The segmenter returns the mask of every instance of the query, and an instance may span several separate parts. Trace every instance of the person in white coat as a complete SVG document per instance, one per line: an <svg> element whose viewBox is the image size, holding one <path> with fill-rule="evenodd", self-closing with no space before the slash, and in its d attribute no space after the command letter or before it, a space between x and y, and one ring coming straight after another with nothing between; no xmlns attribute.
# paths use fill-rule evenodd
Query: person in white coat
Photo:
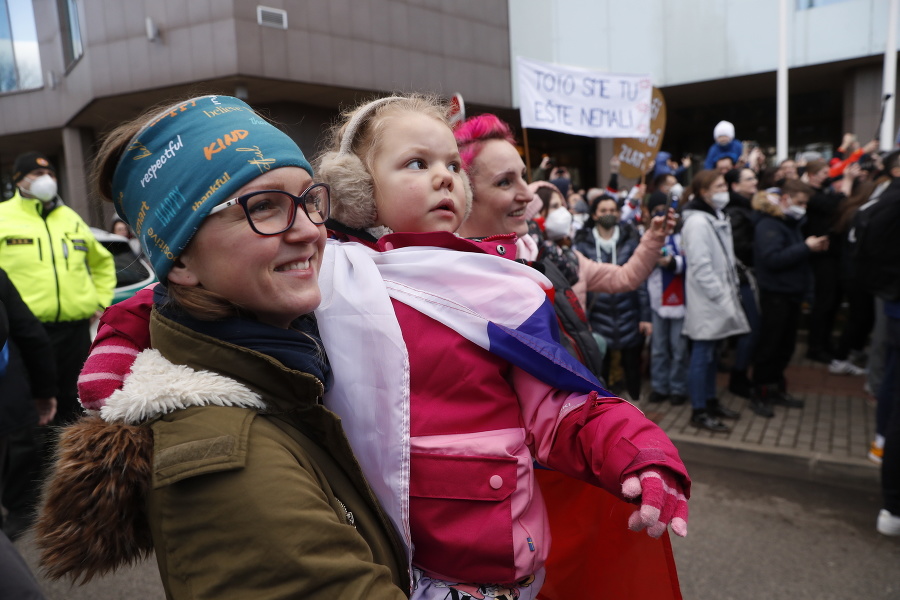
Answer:
<svg viewBox="0 0 900 600"><path fill-rule="evenodd" d="M722 422L722 418L739 419L739 413L721 405L716 396L716 345L719 340L750 331L748 322L741 306L730 223L722 210L730 199L723 176L716 171L704 170L694 176L691 187L693 196L684 208L682 236L683 250L687 268L685 278L686 311L683 332L692 342L688 379L688 392L692 406L691 424L715 432L727 432L731 429Z"/></svg>

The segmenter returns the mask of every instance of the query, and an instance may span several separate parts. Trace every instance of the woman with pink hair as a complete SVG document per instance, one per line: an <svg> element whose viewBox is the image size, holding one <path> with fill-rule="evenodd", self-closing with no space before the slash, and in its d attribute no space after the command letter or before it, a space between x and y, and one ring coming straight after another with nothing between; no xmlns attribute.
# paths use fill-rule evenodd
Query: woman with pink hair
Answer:
<svg viewBox="0 0 900 600"><path fill-rule="evenodd" d="M554 264L541 254L539 246L528 233L529 221L536 211L529 210L538 189L526 181L526 168L509 125L493 114L483 114L464 121L454 130L463 167L471 181L473 195L472 210L457 232L462 237L483 239L513 233L518 234L517 257L525 259L554 282L556 299L579 295L574 303L580 312L584 328L589 329L582 307L587 293L599 291L615 293L633 290L646 280L655 266L668 232L675 228L674 214L655 217L631 259L624 266L596 262L576 251L578 276L575 282L552 278ZM655 540L620 534L630 508L607 492L545 469L536 469L535 476L541 489L549 516L553 542L546 566L546 579L541 593L543 598L578 597L596 581L604 581L604 594L622 598L681 598L668 533ZM577 332L565 332L566 322L560 317L561 339L569 334L577 338ZM640 572L636 566L635 557L640 557ZM569 350L590 367L590 363Z"/></svg>
<svg viewBox="0 0 900 600"><path fill-rule="evenodd" d="M527 239L528 223L526 207L534 197L526 180L526 170L509 125L493 114L484 114L465 120L454 132L459 147L463 168L469 175L473 191L473 205L468 217L457 232L462 237L481 238L513 232L518 235L518 257L533 261L541 259L533 240ZM618 293L633 290L648 278L656 264L667 233L674 229L674 217L671 213L668 218L660 217L654 218L633 257L624 266L594 262L577 251L579 279L571 286L583 307L588 292Z"/></svg>

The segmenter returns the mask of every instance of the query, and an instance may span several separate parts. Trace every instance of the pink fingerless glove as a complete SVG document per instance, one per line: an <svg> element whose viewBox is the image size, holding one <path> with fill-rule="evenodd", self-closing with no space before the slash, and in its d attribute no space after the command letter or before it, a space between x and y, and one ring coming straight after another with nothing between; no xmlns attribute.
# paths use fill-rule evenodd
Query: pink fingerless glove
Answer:
<svg viewBox="0 0 900 600"><path fill-rule="evenodd" d="M634 512L629 519L629 528L635 531L640 531L646 528L649 536L659 538L665 531L667 526L671 525L673 533L684 538L687 534L688 509L687 499L680 483L668 470L651 467L640 471L626 479L622 486L623 496L632 499L640 497L640 509Z"/></svg>
<svg viewBox="0 0 900 600"><path fill-rule="evenodd" d="M111 337L94 345L83 367L77 382L79 401L86 410L99 410L105 404L105 400L115 391L121 388L124 378L130 371L140 349L129 340L123 337Z"/></svg>

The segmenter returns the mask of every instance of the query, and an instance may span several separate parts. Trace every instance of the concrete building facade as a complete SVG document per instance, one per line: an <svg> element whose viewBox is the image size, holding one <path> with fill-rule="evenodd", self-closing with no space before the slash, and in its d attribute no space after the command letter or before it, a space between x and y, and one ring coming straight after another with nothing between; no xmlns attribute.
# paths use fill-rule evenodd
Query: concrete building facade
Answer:
<svg viewBox="0 0 900 600"><path fill-rule="evenodd" d="M776 70L778 65L780 0L516 0L510 3L511 55L518 56L611 72L649 74L655 86L664 92L668 116L663 148L677 156L687 154L701 158L711 143L714 124L723 119L734 122L739 139L756 141L774 155L776 140ZM787 0L788 130L790 155L806 149L838 146L844 132L855 132L863 143L876 135L881 108L883 61L889 26L900 27L888 19L890 0ZM556 135L528 135L539 153L561 142ZM602 141L596 143L597 170L604 170L612 144ZM591 151L593 141L571 140L573 158ZM895 103L895 123L900 123L900 104Z"/></svg>
<svg viewBox="0 0 900 600"><path fill-rule="evenodd" d="M712 141L712 127L723 118L735 123L738 137L774 150L779 0L425 0L5 0L0 6L0 194L12 194L9 173L16 154L34 149L48 154L60 168L62 196L94 225L107 226L111 210L92 200L86 168L103 133L157 103L202 92L241 96L279 122L308 154L314 154L322 132L341 109L374 94L413 90L463 95L470 113L492 110L515 125L518 121L514 65L516 56L622 73L648 73L667 98L668 117L663 149L700 158ZM864 142L876 133L882 90L881 84L889 0L788 0L790 151L838 144L843 131L854 131ZM529 130L531 156L550 153L581 171L586 186L603 181L612 142Z"/></svg>
<svg viewBox="0 0 900 600"><path fill-rule="evenodd" d="M95 146L106 130L158 103L200 93L239 95L281 124L308 154L314 154L321 133L333 120L339 110L376 93L418 90L450 95L459 91L473 106L507 107L511 106L508 11L506 0L460 0L448 3L431 0L263 0L264 4L255 0L7 0L9 21L33 20L40 63L37 86L0 93L0 162L6 194L13 192L8 178L15 155L26 150L44 151L59 165L62 197L95 225L105 226L111 210L91 200L86 173ZM72 42L72 18L77 19L82 53Z"/></svg>

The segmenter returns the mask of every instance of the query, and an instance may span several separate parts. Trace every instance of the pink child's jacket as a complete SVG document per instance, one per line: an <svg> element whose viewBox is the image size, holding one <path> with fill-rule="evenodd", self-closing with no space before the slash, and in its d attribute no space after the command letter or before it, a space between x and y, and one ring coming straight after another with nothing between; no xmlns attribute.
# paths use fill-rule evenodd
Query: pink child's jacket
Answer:
<svg viewBox="0 0 900 600"><path fill-rule="evenodd" d="M533 461L601 487L621 498L621 485L626 476L651 465L668 470L681 482L687 496L690 480L670 439L635 407L619 398L567 392L553 387L471 341L449 327L392 298L393 306L409 356L410 455L409 524L414 551L412 563L434 578L455 582L514 583L542 569L549 550L549 528L545 509L533 472ZM445 234L391 234L364 245L379 252L421 246L512 257L514 236L493 236L477 243ZM524 277L521 286L536 285ZM517 291L511 290L509 301L515 301ZM357 337L355 332L345 333L351 340ZM445 264L438 258L435 270Z"/></svg>

